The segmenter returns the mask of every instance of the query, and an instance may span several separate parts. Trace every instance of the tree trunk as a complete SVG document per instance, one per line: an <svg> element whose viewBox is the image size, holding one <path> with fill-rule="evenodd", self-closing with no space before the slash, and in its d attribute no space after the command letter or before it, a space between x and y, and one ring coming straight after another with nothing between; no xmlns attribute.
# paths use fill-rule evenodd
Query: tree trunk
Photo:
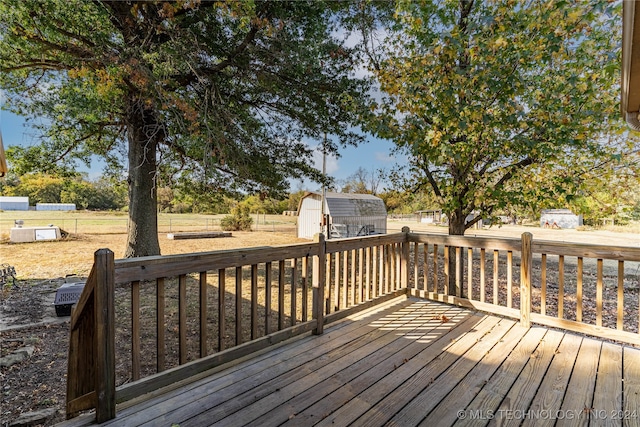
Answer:
<svg viewBox="0 0 640 427"><path fill-rule="evenodd" d="M461 251L461 257L459 265L456 265L456 247L449 246L448 249L448 273L448 295L459 295L464 298L464 290L462 284L464 260L464 251ZM465 228L466 216L463 214L461 209L457 209L449 215L449 220L448 235L464 235L466 229ZM460 277L460 282L456 283L456 276ZM458 275L456 275L456 268L458 268Z"/></svg>
<svg viewBox="0 0 640 427"><path fill-rule="evenodd" d="M143 101L136 97L132 97L129 106L130 110L127 116L127 130L129 147L128 154L129 167L128 172L129 218L127 246L125 252L126 258L146 256L160 255L160 249L158 235L157 200L157 191L155 179L157 170L157 162L156 158L158 142L164 134L157 122L154 111L144 107Z"/></svg>

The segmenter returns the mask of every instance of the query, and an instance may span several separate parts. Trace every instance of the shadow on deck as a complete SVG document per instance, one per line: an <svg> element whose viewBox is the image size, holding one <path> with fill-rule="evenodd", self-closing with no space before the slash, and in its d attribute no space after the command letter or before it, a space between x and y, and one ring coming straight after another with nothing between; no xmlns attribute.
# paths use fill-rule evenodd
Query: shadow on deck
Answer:
<svg viewBox="0 0 640 427"><path fill-rule="evenodd" d="M422 299L401 297L327 326L322 336L304 335L222 366L192 379L140 397L118 407L116 418L102 425L125 426L195 426L358 425L439 425L553 425L561 419L562 425L640 425L640 349L624 346L538 326L523 329L516 321ZM88 414L61 424L67 426L92 425L94 418Z"/></svg>

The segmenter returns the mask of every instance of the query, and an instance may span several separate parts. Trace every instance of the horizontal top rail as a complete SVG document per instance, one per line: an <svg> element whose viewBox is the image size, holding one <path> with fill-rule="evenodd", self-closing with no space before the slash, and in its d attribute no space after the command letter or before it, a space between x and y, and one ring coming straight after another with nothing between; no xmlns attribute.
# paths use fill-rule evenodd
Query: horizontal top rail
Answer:
<svg viewBox="0 0 640 427"><path fill-rule="evenodd" d="M534 240L532 246L532 252L537 253L582 257L586 258L607 259L623 261L640 261L640 248L617 246L610 246L591 244L584 244L547 241Z"/></svg>
<svg viewBox="0 0 640 427"><path fill-rule="evenodd" d="M232 268L284 259L299 258L318 255L318 244L310 243L276 246L270 246L242 249L235 249L220 251L182 254L165 256L154 256L115 260L115 283L121 283L135 281L153 280L159 277L175 276L197 272L215 270L221 268Z"/></svg>
<svg viewBox="0 0 640 427"><path fill-rule="evenodd" d="M326 241L326 253L332 253L345 251L389 244L406 242L406 237L405 233L393 233L395 234L377 235L367 236L356 238L332 239Z"/></svg>
<svg viewBox="0 0 640 427"><path fill-rule="evenodd" d="M522 244L520 239L506 238L495 238L475 237L425 234L409 233L408 238L411 242L461 247L486 248L511 251L521 251Z"/></svg>

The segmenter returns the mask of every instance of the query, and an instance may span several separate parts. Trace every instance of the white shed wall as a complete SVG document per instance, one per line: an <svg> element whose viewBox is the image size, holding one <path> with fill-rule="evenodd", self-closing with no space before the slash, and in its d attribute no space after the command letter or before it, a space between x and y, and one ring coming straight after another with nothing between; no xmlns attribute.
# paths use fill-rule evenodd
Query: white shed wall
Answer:
<svg viewBox="0 0 640 427"><path fill-rule="evenodd" d="M36 203L36 211L76 211L76 204L60 203Z"/></svg>
<svg viewBox="0 0 640 427"><path fill-rule="evenodd" d="M321 232L320 222L321 220L321 207L322 203L320 197L315 195L310 195L302 200L298 213L297 226L297 234L299 238L313 239L314 235Z"/></svg>
<svg viewBox="0 0 640 427"><path fill-rule="evenodd" d="M540 222L540 227L545 227L553 228L555 226L565 229L574 229L583 225L583 219L582 215L576 215L568 209L550 209L548 210L542 210Z"/></svg>
<svg viewBox="0 0 640 427"><path fill-rule="evenodd" d="M4 196L0 196L0 210L13 211L29 211L29 197Z"/></svg>

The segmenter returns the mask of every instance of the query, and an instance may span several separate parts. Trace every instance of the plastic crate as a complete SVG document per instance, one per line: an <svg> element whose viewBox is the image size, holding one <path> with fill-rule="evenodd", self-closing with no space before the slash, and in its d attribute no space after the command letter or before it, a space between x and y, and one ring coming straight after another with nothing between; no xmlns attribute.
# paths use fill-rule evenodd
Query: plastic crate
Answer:
<svg viewBox="0 0 640 427"><path fill-rule="evenodd" d="M72 306L78 301L85 285L85 282L74 282L72 283L64 283L56 292L54 303L56 313L58 317L71 315Z"/></svg>

